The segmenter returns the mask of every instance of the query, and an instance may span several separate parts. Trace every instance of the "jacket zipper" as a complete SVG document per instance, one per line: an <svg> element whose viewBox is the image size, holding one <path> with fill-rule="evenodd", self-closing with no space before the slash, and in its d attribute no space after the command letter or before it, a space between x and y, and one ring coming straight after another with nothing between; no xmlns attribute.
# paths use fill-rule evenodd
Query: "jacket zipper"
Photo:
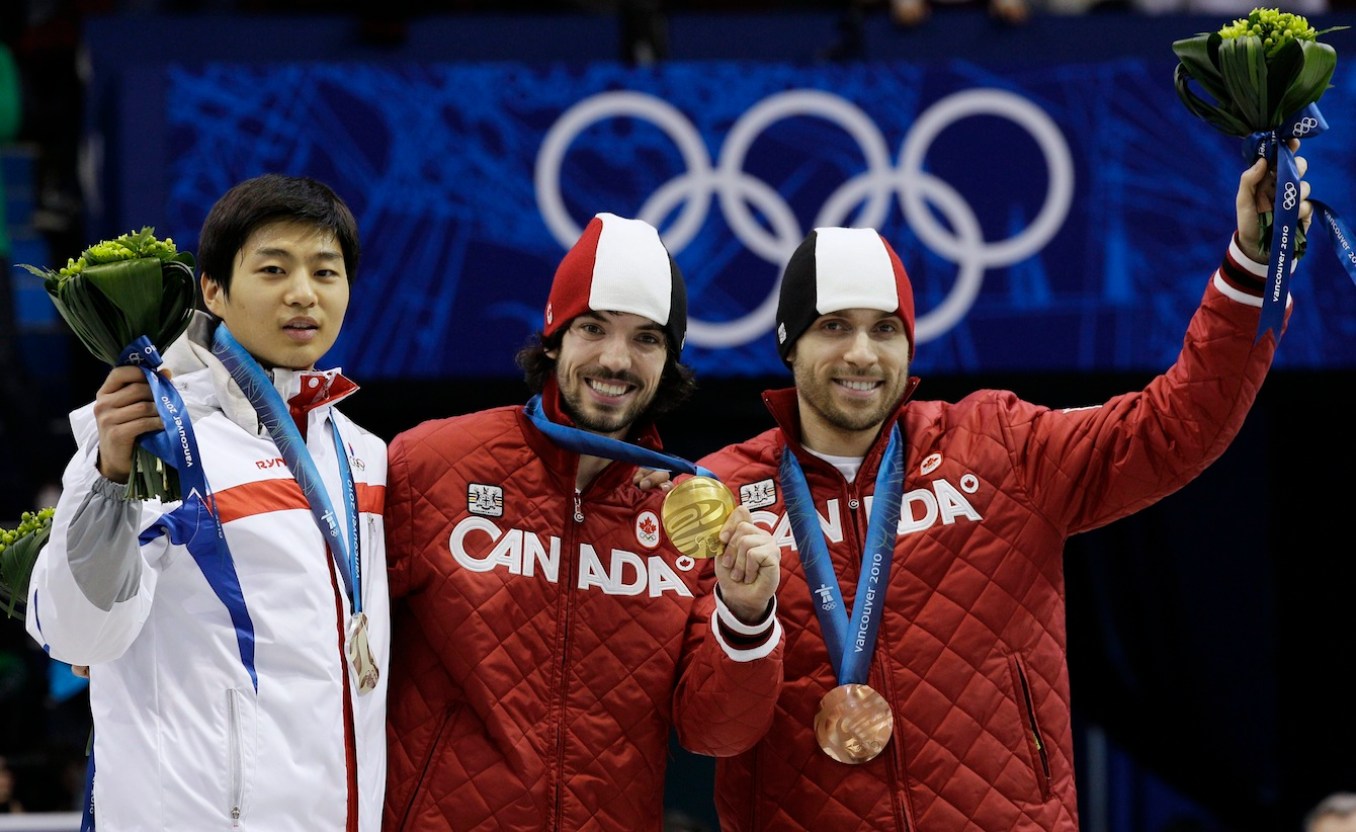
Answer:
<svg viewBox="0 0 1356 832"><path fill-rule="evenodd" d="M239 829L243 808L243 742L241 734L239 707L239 692L232 690L227 690L227 701L229 774L229 812L232 829Z"/></svg>
<svg viewBox="0 0 1356 832"><path fill-rule="evenodd" d="M563 817L564 785L564 761L565 751L564 726L567 707L567 686L566 681L569 663L569 636L574 594L573 588L575 565L574 553L577 549L578 527L584 522L581 492L576 488L573 495L573 525L567 525L566 540L562 549L563 575L559 584L564 593L560 635L558 639L560 661L558 667L558 715L555 728L556 762L554 816L551 820L549 829L560 829Z"/></svg>
<svg viewBox="0 0 1356 832"><path fill-rule="evenodd" d="M346 626L348 597L341 586L334 559L326 548L325 553L335 605L336 645L342 681L342 710L346 792L346 830L356 830L359 824L358 790L358 767L356 743L356 714L354 710L349 663L347 656L347 630Z"/></svg>

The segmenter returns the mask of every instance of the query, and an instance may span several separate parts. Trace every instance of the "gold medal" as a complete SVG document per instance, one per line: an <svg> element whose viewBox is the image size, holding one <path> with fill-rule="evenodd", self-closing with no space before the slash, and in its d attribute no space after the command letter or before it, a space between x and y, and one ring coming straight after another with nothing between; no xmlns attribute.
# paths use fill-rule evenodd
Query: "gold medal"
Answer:
<svg viewBox="0 0 1356 832"><path fill-rule="evenodd" d="M824 752L837 761L848 764L860 764L875 758L889 741L893 728L893 715L889 705L880 694L865 684L849 684L836 687L827 693L821 701L814 725L817 739Z"/></svg>
<svg viewBox="0 0 1356 832"><path fill-rule="evenodd" d="M351 619L349 636L347 644L347 655L355 671L360 695L368 693L376 688L380 673L372 654L368 639L366 614L361 612Z"/></svg>
<svg viewBox="0 0 1356 832"><path fill-rule="evenodd" d="M679 483L666 495L662 509L662 521L668 537L680 552L693 558L709 558L720 554L723 548L719 538L719 533L735 506L733 495L725 485L712 477L694 476Z"/></svg>

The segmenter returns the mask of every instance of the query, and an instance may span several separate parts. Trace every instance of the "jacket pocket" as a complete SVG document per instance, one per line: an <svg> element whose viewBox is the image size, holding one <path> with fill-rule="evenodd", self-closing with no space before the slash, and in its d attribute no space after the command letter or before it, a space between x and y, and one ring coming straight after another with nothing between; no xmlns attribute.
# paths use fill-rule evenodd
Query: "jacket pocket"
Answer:
<svg viewBox="0 0 1356 832"><path fill-rule="evenodd" d="M407 830L412 829L410 818L414 816L413 811L427 791L430 769L439 749L444 743L451 724L454 708L449 706L445 708L428 748L416 770L416 779L403 812L397 825L398 830Z"/></svg>
<svg viewBox="0 0 1356 832"><path fill-rule="evenodd" d="M1018 655L1014 654L1007 657L1012 678L1017 708L1021 717L1032 768L1042 799L1048 799L1051 793L1050 788L1051 774L1048 749L1037 718L1035 703L1024 664Z"/></svg>

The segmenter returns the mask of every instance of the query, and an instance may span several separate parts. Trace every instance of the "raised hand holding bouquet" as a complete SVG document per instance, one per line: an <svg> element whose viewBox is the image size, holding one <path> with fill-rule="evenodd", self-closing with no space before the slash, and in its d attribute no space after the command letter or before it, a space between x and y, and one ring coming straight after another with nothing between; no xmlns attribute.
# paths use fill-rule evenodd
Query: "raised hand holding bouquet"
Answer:
<svg viewBox="0 0 1356 832"><path fill-rule="evenodd" d="M1221 131L1244 139L1245 158L1267 158L1277 177L1274 210L1261 214L1261 252L1270 258L1268 282L1257 337L1269 329L1278 330L1283 320L1291 262L1304 254L1305 236L1297 215L1300 200L1299 177L1289 140L1318 136L1328 125L1316 106L1335 72L1336 51L1317 37L1346 27L1333 27L1317 32L1304 17L1269 8L1259 8L1212 33L1204 33L1172 43L1179 62L1175 72L1176 91L1188 110ZM1336 244L1350 252L1349 237L1339 219L1325 205L1310 200L1328 224ZM1190 87L1193 81L1214 99L1213 103L1195 94ZM1356 281L1356 273L1348 262L1348 269Z"/></svg>
<svg viewBox="0 0 1356 832"><path fill-rule="evenodd" d="M185 416L172 405L178 398L171 385L154 371L161 363L160 352L185 331L193 313L195 260L190 253L178 251L171 239L157 240L151 227L92 245L59 271L22 264L26 269L44 279L45 288L59 312L90 353L111 366L140 365L157 394L157 403L166 431L142 435L133 456L128 495L134 499L176 500L180 498L179 478L174 464L166 465L165 460L176 458L169 431L183 432ZM169 395L161 395L162 388L169 388Z"/></svg>
<svg viewBox="0 0 1356 832"><path fill-rule="evenodd" d="M49 536L54 509L50 507L33 512L23 512L18 528L11 530L0 529L0 608L4 609L7 617L14 617L16 610L22 614L25 608L30 575L39 552Z"/></svg>

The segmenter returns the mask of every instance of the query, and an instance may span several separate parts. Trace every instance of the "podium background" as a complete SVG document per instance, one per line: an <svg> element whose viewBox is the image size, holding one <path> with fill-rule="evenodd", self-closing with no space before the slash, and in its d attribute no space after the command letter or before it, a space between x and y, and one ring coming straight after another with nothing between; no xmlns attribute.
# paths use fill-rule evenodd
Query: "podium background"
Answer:
<svg viewBox="0 0 1356 832"><path fill-rule="evenodd" d="M643 67L617 60L625 33L612 16L458 16L413 18L398 41L370 42L356 20L342 17L103 17L86 22L90 72L83 125L87 165L86 240L152 225L190 250L208 206L233 181L268 170L319 176L354 205L364 236L364 257L345 335L325 363L343 365L364 387L345 409L359 422L387 438L421 420L525 399L511 356L535 327L563 243L548 218L537 169L544 140L576 104L600 92L641 92L673 108L713 168L746 137L749 151L724 173L725 187L756 216L743 226L715 187L691 236L672 246L692 290L692 312L715 331L751 319L774 288L780 261L856 177L892 184L879 223L902 255L918 293L920 321L952 299L965 271L980 284L958 319L921 341L915 366L922 398L953 398L987 385L1055 406L1086 405L1139 386L1174 358L1187 320L1230 236L1240 144L1188 115L1173 92L1171 41L1220 26L1222 19L1109 13L1037 18L1017 29L998 27L977 10L940 10L925 28L904 32L876 13L852 30L836 12L668 15L666 59ZM1298 830L1303 811L1332 790L1356 788L1356 740L1344 670L1354 645L1349 596L1355 573L1348 518L1355 444L1345 403L1356 374L1356 292L1318 229L1292 286L1296 308L1273 373L1237 442L1198 480L1142 514L1072 540L1067 553L1070 654L1085 830ZM652 122L627 116L589 124L564 152L559 177L564 213L580 228L594 211L656 215L656 223L676 240L688 201L702 199L690 156ZM725 347L692 336L684 359L699 371L699 395L662 426L670 451L692 457L768 427L757 391L790 383L765 331ZM36 284L16 272L17 342L33 391L56 414L88 400L104 372L69 339ZM1355 65L1343 60L1322 108L1333 129L1304 143L1316 196L1356 213ZM1047 120L1072 172L1069 207L1033 252L1004 263L1001 243L1027 234L1051 197L1053 169L1036 138L1011 113ZM7 425L0 442L29 461L0 479L0 506L22 506L73 450L56 429L34 441ZM1005 114L962 115L939 127L916 173L900 164L901 152L944 104L980 90L1017 104ZM669 805L710 825L710 762L674 749ZM747 114L788 90L816 90L863 119L786 116L745 135ZM909 187L923 194L933 221L957 242L924 239L901 201ZM14 262L55 262L73 254L18 240ZM887 152L872 165L857 140L874 129ZM1345 55L1356 45L1354 30L1326 36ZM1313 17L1316 27L1356 23L1352 16ZM25 639L13 622L0 625L6 644ZM0 742L12 759L18 730Z"/></svg>

